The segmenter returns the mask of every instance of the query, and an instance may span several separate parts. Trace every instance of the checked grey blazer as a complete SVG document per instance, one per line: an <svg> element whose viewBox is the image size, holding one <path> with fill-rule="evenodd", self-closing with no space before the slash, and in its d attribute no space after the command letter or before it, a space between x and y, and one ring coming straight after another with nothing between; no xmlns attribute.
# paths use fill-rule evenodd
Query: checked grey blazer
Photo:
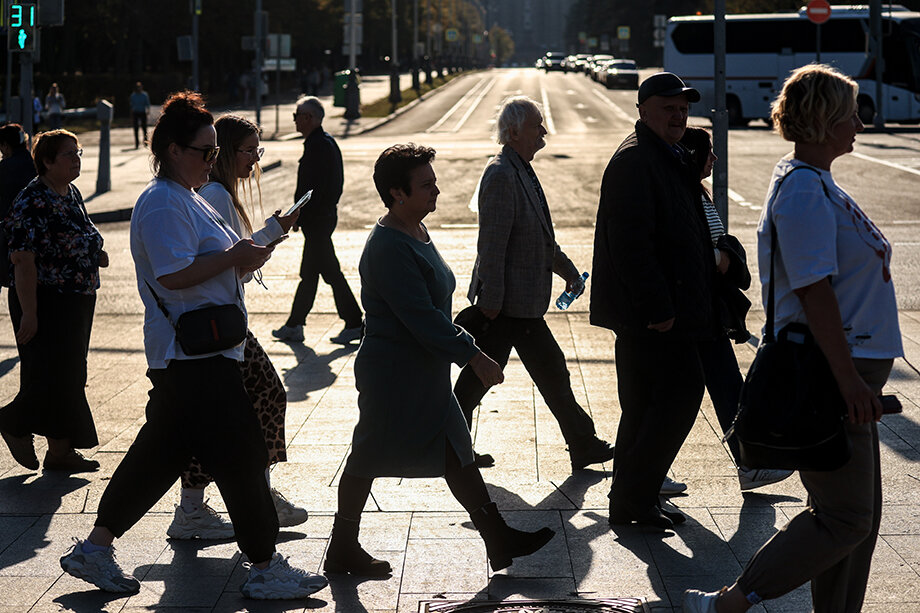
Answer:
<svg viewBox="0 0 920 613"><path fill-rule="evenodd" d="M570 282L579 276L578 270L556 243L548 209L544 211L540 198L520 156L506 145L484 170L479 189L479 232L476 257L468 297L471 302L485 309L499 309L505 316L527 318L542 317L547 310L551 296L553 272Z"/></svg>

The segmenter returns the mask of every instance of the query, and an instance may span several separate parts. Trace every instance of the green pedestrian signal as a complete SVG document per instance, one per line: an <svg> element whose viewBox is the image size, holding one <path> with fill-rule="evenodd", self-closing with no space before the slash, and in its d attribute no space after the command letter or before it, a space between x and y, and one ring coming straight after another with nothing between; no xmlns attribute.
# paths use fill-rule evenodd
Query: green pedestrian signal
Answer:
<svg viewBox="0 0 920 613"><path fill-rule="evenodd" d="M23 2L19 0L11 0L9 5L8 22L8 50L15 52L34 52L36 43L37 17L38 10L36 2Z"/></svg>

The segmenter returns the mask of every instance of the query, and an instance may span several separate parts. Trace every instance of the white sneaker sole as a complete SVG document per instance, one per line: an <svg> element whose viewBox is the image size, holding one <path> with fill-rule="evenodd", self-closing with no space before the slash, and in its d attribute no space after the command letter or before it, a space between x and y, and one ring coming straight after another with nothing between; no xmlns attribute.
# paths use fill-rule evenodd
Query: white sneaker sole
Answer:
<svg viewBox="0 0 920 613"><path fill-rule="evenodd" d="M286 600L304 598L312 594L321 590L327 586L329 582L325 581L315 583L306 587L294 583L286 584L280 586L276 584L272 585L257 584L250 586L244 583L240 590L244 597L257 600Z"/></svg>
<svg viewBox="0 0 920 613"><path fill-rule="evenodd" d="M86 566L82 564L78 563L69 556L64 556L60 561L61 568L68 574L87 582L106 592L131 594L139 592L140 586L131 587L119 585L109 581L102 581L97 577L86 571Z"/></svg>

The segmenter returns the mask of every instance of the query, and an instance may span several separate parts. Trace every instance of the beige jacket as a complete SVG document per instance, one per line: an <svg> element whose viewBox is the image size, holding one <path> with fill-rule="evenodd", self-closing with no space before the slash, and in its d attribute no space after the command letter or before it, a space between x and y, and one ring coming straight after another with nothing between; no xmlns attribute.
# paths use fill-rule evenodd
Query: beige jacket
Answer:
<svg viewBox="0 0 920 613"><path fill-rule="evenodd" d="M552 272L558 274L569 283L579 277L579 272L556 242L548 211L544 215L540 200L521 158L512 148L507 146L487 165L480 182L478 206L479 216L479 231L477 254L468 295L470 301L484 309L499 309L505 316L527 318L542 317L548 309L552 288Z"/></svg>

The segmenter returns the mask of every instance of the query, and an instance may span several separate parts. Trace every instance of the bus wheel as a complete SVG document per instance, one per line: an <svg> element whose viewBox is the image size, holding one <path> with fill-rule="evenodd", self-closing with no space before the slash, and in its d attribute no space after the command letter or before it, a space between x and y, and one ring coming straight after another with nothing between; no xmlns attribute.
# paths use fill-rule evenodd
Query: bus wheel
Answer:
<svg viewBox="0 0 920 613"><path fill-rule="evenodd" d="M737 127L743 126L747 124L742 115L741 105L738 99L734 96L728 96L726 99L726 106L728 114L728 121L730 126Z"/></svg>
<svg viewBox="0 0 920 613"><path fill-rule="evenodd" d="M858 109L857 110L858 117L863 124L869 126L873 124L875 113L874 105L871 99L866 96L859 96L857 100Z"/></svg>

